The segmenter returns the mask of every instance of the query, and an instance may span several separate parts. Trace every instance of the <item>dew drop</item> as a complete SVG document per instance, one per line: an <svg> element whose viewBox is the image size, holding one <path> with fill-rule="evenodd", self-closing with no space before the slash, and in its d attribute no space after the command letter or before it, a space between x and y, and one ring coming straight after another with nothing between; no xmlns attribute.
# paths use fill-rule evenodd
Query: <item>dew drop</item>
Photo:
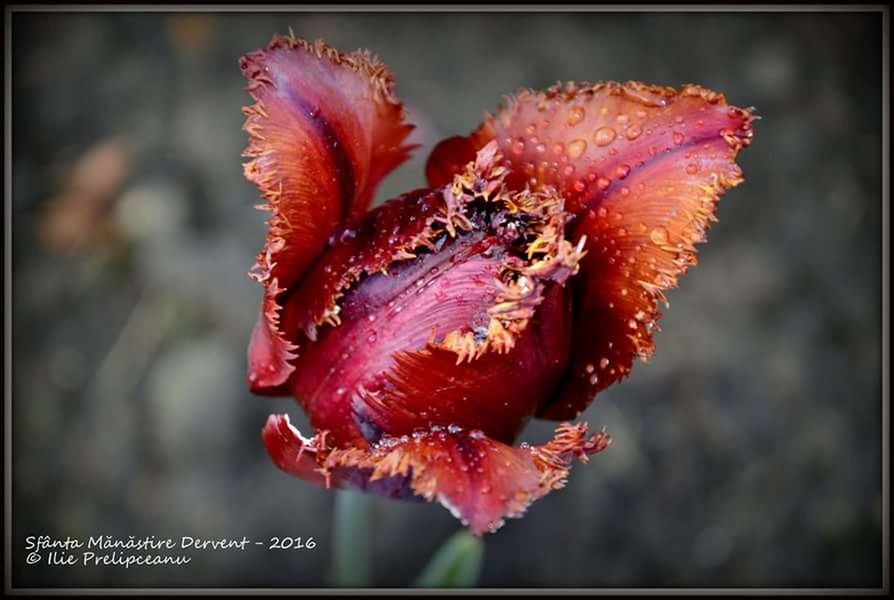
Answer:
<svg viewBox="0 0 894 600"><path fill-rule="evenodd" d="M613 142L616 137L616 131L612 127L604 126L596 130L594 134L594 141L597 146L606 146Z"/></svg>
<svg viewBox="0 0 894 600"><path fill-rule="evenodd" d="M576 159L583 155L587 148L587 143L585 140L578 138L569 143L567 151L567 154L570 159Z"/></svg>
<svg viewBox="0 0 894 600"><path fill-rule="evenodd" d="M642 133L642 129L635 125L628 128L625 132L625 137L629 140L634 140L639 137Z"/></svg>
<svg viewBox="0 0 894 600"><path fill-rule="evenodd" d="M672 136L673 142L677 145L682 145L685 139L683 134L679 132L674 132Z"/></svg>
<svg viewBox="0 0 894 600"><path fill-rule="evenodd" d="M556 156L561 156L564 152L564 145L560 142L558 142L554 144L552 148L553 152Z"/></svg>
<svg viewBox="0 0 894 600"><path fill-rule="evenodd" d="M654 244L658 245L662 245L668 243L668 231L663 227L659 227L653 228L650 234L650 238Z"/></svg>
<svg viewBox="0 0 894 600"><path fill-rule="evenodd" d="M587 373L593 373L595 369L595 368L593 364L588 363L588 364L585 365L585 369Z"/></svg>
<svg viewBox="0 0 894 600"><path fill-rule="evenodd" d="M627 324L630 329L636 329L637 327L637 323L634 319L630 319Z"/></svg>
<svg viewBox="0 0 894 600"><path fill-rule="evenodd" d="M584 119L585 113L584 109L580 107L572 107L569 111L568 115L567 122L569 126L574 126L580 123Z"/></svg>
<svg viewBox="0 0 894 600"><path fill-rule="evenodd" d="M583 192L586 188L586 184L581 180L578 180L574 182L573 187L575 191L579 192Z"/></svg>
<svg viewBox="0 0 894 600"><path fill-rule="evenodd" d="M596 385L598 382L598 376L594 374L589 379L590 384L592 385Z"/></svg>
<svg viewBox="0 0 894 600"><path fill-rule="evenodd" d="M597 188L600 190L605 190L611 183L611 182L608 178L604 177L599 177L597 180Z"/></svg>
<svg viewBox="0 0 894 600"><path fill-rule="evenodd" d="M686 173L692 175L696 174L698 171L698 167L695 163L691 163L687 165L686 169Z"/></svg>
<svg viewBox="0 0 894 600"><path fill-rule="evenodd" d="M631 170L629 165L625 164L620 164L616 169L616 176L619 178L624 178L628 176Z"/></svg>
<svg viewBox="0 0 894 600"><path fill-rule="evenodd" d="M523 154L525 147L525 143L521 140L516 140L512 145L511 149L514 154L519 155Z"/></svg>
<svg viewBox="0 0 894 600"><path fill-rule="evenodd" d="M610 362L608 358L602 358L599 363L600 367L600 368L604 369L608 366Z"/></svg>
<svg viewBox="0 0 894 600"><path fill-rule="evenodd" d="M538 143L535 147L535 151L539 153L544 153L546 150L546 146L542 143Z"/></svg>

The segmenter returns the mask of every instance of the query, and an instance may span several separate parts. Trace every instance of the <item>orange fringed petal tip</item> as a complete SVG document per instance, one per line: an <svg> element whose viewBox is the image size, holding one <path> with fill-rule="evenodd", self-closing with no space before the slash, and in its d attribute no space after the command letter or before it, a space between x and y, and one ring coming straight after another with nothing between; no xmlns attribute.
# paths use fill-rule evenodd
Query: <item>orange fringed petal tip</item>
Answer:
<svg viewBox="0 0 894 600"><path fill-rule="evenodd" d="M554 439L544 445L515 447L492 440L478 430L467 430L457 427L435 427L398 438L387 436L369 448L331 448L323 434L306 439L289 421L288 415L270 415L263 431L263 440L272 459L279 468L303 479L331 488L363 490L394 498L419 497L442 504L467 526L474 535L496 531L507 518L520 518L531 503L553 490L563 488L575 459L585 463L589 456L606 448L612 439L602 431L588 436L586 424L563 423L556 430Z"/></svg>
<svg viewBox="0 0 894 600"><path fill-rule="evenodd" d="M603 433L587 436L585 424L561 423L553 440L541 446L513 445L531 418L574 419L603 388L627 376L636 357L649 358L663 295L695 261L695 245L704 240L721 193L743 180L735 155L751 142L753 112L729 106L722 95L689 84L680 90L633 83L566 84L540 92L524 90L468 136L452 136L436 146L425 165L429 188L409 192L369 211L374 185L408 155L403 107L393 96L391 75L365 52L345 55L322 44L277 36L267 48L244 57L241 64L256 104L248 109L246 177L259 186L271 212L268 239L252 275L265 286L262 312L249 346L249 382L254 393L294 395L316 432L306 439L282 416L270 416L262 438L276 466L321 486L358 489L394 498L418 498L441 503L477 534L495 530L507 518L520 516L533 501L565 484L571 464L605 448L611 439Z"/></svg>
<svg viewBox="0 0 894 600"><path fill-rule="evenodd" d="M404 123L405 109L393 93L393 77L384 66L363 50L346 55L320 42L312 43L292 37L276 36L266 48L244 56L239 63L254 104L243 109L247 117L244 128L251 140L243 155L250 159L244 166L245 177L259 187L264 204L258 208L270 211L267 240L251 275L265 286L265 298L249 351L249 385L255 393L281 393L292 368L289 362L295 349L278 328L278 302L280 295L295 285L336 228L366 212L379 181L407 158L410 147L402 144L413 127Z"/></svg>

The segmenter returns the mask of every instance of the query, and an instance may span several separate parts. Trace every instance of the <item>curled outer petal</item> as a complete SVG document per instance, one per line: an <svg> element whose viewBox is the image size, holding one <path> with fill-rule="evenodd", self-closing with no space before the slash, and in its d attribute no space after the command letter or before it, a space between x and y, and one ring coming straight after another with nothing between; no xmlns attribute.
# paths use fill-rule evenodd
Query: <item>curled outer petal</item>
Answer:
<svg viewBox="0 0 894 600"><path fill-rule="evenodd" d="M282 293L292 288L338 226L366 212L378 182L408 156L409 147L402 144L412 127L404 123L405 110L393 93L392 76L382 64L365 52L343 54L321 42L312 43L292 37L276 36L266 48L242 57L240 65L255 103L243 109L247 117L244 127L251 140L243 155L251 160L244 164L246 178L260 188L265 210L270 211L267 239L251 275L265 286L265 300L249 351L249 383L254 392L276 392L289 376L293 341L284 337L276 321L276 305Z"/></svg>
<svg viewBox="0 0 894 600"><path fill-rule="evenodd" d="M752 140L752 112L727 105L724 95L690 84L679 90L636 83L560 84L540 93L524 90L462 142L453 140L436 147L428 162L434 175L447 170L454 156L493 141L499 145L508 172L505 179L510 188L554 186L564 198L566 209L575 215L566 232L573 243L585 238L587 254L573 283L575 330L571 364L562 390L541 410L541 416L557 419L575 418L600 390L629 374L635 356L647 359L653 351L652 335L660 315L657 303L665 300L663 291L676 285L679 276L695 263L695 244L704 240L720 194L744 180L734 158Z"/></svg>
<svg viewBox="0 0 894 600"><path fill-rule="evenodd" d="M564 486L574 459L586 462L589 455L601 451L609 445L611 438L602 432L587 436L587 425L563 423L556 430L554 438L544 445L514 447L490 439L480 431L451 427L447 428L435 427L403 437L386 436L369 448L330 448L323 433L306 439L289 423L287 415L270 415L262 436L269 453L279 468L314 483L337 488L359 489L397 498L411 495L438 502L447 508L476 535L498 530L506 518L521 517L530 504L553 490Z"/></svg>

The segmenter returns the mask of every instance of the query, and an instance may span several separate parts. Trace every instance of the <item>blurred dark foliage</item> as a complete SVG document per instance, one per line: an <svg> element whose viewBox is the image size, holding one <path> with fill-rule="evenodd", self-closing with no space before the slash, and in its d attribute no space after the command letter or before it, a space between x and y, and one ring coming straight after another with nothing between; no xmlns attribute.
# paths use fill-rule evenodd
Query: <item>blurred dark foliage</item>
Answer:
<svg viewBox="0 0 894 600"><path fill-rule="evenodd" d="M18 13L13 16L14 583L18 586L325 586L329 559L333 495L276 471L258 436L267 413L287 411L306 424L292 400L251 397L244 386L244 349L261 292L245 275L264 239L264 214L252 210L258 194L241 176L242 106L249 102L237 64L240 55L266 44L274 32L324 39L343 50L368 46L392 68L423 148L383 186L380 200L422 185L423 157L440 137L468 131L509 92L565 80L634 79L675 86L691 81L724 92L733 104L758 107L755 143L740 156L747 182L724 197L699 264L672 294L653 361L637 365L630 380L605 392L583 416L595 427L607 426L614 446L572 472L571 483L486 540L483 586L881 586L881 15L877 13L651 14L73 14ZM24 567L24 537L39 534L234 537L315 536L316 551L295 553L254 550L197 554L189 567L96 568ZM404 586L458 523L439 506L375 501L375 575L377 585ZM533 443L547 438L550 424L534 423L525 435Z"/></svg>

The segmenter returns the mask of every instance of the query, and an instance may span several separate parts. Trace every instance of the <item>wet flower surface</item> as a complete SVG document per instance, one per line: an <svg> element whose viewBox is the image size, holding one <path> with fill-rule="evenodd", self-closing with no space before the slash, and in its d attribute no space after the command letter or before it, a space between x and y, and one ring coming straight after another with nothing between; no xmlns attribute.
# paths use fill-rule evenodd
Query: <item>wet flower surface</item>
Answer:
<svg viewBox="0 0 894 600"><path fill-rule="evenodd" d="M255 104L246 108L246 177L260 188L269 216L267 241L251 274L265 289L260 315L249 346L248 382L254 393L297 397L316 431L303 437L283 414L270 417L262 433L275 464L291 474L328 487L361 489L392 497L419 497L445 505L476 534L496 530L507 517L520 517L532 501L565 484L572 464L606 448L609 436L572 422L600 390L628 375L635 359L650 357L663 295L695 261L695 244L704 241L720 195L743 180L734 158L751 140L752 111L729 106L722 95L690 84L679 90L635 83L564 84L539 92L522 90L467 137L453 136L434 147L425 169L430 188L410 192L369 210L377 183L408 156L410 128L386 67L365 52L344 54L321 43L277 36L266 48L243 57L241 66ZM523 427L534 416L561 421L551 442L538 446L515 443Z"/></svg>

